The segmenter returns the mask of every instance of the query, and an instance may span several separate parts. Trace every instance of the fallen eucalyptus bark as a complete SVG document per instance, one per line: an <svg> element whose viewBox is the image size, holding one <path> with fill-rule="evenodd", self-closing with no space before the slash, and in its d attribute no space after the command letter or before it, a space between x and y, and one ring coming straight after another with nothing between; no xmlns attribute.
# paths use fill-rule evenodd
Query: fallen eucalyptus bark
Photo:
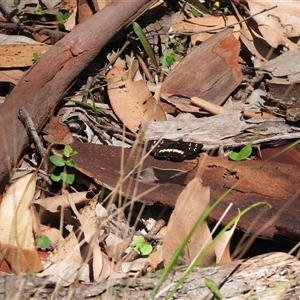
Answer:
<svg viewBox="0 0 300 300"><path fill-rule="evenodd" d="M107 43L121 30L143 11L147 7L156 0L141 0L137 1L125 0L123 1L115 1L81 24L77 25L71 32L58 42L42 56L40 60L28 71L13 90L8 96L0 109L0 126L1 130L0 135L0 190L3 189L10 176L11 171L18 161L21 154L28 142L28 136L24 127L17 117L20 109L24 106L30 115L38 131L42 128L58 103L70 87L72 83L80 73L96 56Z"/></svg>
<svg viewBox="0 0 300 300"><path fill-rule="evenodd" d="M199 268L193 271L181 286L172 299L212 299L213 295L204 283L205 277L213 280L219 289L223 300L249 299L250 297L263 299L282 300L298 299L300 275L300 263L296 258L285 253L277 252L262 255L248 259L236 261L226 264ZM24 276L8 276L0 277L0 300L5 299L50 299L51 296L57 299L71 299L75 300L107 298L108 299L149 299L152 291L159 278L161 273L155 273L150 276L133 280L118 279L89 286L76 288L72 287L68 288L60 288L46 279L36 277ZM163 291L156 299L165 299L169 292L182 276L186 268L182 268L171 272L159 291Z"/></svg>
<svg viewBox="0 0 300 300"><path fill-rule="evenodd" d="M247 144L254 138L253 144L259 144L266 143L275 145L287 140L300 138L300 128L292 127L286 124L284 119L280 118L272 119L261 119L259 118L243 119L241 112L234 112L213 116L206 118L183 120L179 120L154 122L143 121L141 129L144 135L144 140L157 140L161 138L168 139L176 141L181 139L186 142L200 143L203 144L203 150L217 149L221 145L225 148L232 148Z"/></svg>

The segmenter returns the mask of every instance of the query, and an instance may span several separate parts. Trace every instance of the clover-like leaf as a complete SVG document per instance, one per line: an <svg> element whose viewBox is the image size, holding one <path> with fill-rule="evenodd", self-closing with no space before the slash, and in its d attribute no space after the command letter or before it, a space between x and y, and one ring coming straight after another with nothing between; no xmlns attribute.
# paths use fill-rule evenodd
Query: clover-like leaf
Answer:
<svg viewBox="0 0 300 300"><path fill-rule="evenodd" d="M49 248L51 242L49 238L50 237L44 236L46 235L42 235L35 239L36 244L39 248L43 248L44 249Z"/></svg>
<svg viewBox="0 0 300 300"><path fill-rule="evenodd" d="M138 236L134 238L131 244L132 247L134 251L138 253L140 255L149 255L152 251L153 247L152 249L151 243L150 245L142 236Z"/></svg>
<svg viewBox="0 0 300 300"><path fill-rule="evenodd" d="M49 160L55 165L59 167L61 167L65 165L65 160L61 157L57 155L53 155L49 157Z"/></svg>

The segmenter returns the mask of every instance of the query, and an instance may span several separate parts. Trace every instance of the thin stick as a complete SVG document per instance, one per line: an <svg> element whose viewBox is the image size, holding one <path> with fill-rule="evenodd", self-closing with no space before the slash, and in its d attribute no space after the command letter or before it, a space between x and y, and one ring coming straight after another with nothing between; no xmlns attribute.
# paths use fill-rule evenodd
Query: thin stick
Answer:
<svg viewBox="0 0 300 300"><path fill-rule="evenodd" d="M23 124L25 124L33 140L37 150L41 158L43 158L45 153L45 150L40 140L34 124L28 112L27 111L23 106L20 110L18 115Z"/></svg>
<svg viewBox="0 0 300 300"><path fill-rule="evenodd" d="M277 6L273 6L273 7L265 9L264 9L261 11L242 20L232 24L228 25L224 27L214 28L216 29L198 31L192 32L190 32L180 31L170 33L173 34L177 35L179 34L186 35L192 35L202 33L207 33L212 32L212 33L220 30L224 30L228 28L234 27L236 25L241 24L241 23L253 18L254 17L257 15L258 15L271 10L277 8Z"/></svg>
<svg viewBox="0 0 300 300"><path fill-rule="evenodd" d="M216 115L232 112L232 110L223 107L197 97L191 97L191 104L195 105L208 112L211 114ZM259 112L251 111L245 110L247 111L243 111L243 113L244 117L248 118L255 117L265 119L274 119L277 117L276 116L263 112Z"/></svg>

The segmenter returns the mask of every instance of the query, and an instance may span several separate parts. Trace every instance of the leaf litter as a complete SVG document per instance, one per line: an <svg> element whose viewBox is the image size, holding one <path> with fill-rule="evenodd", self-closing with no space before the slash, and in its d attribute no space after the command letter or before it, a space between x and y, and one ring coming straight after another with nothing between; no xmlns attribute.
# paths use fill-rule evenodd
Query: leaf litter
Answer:
<svg viewBox="0 0 300 300"><path fill-rule="evenodd" d="M160 70L151 64L138 41L132 39L127 68L123 53L115 54L116 60L110 57L111 69L102 71L94 77L92 86L83 85L78 78L77 90L69 92L68 98L80 99L88 94L90 106L80 110L75 103L64 101L43 131L47 152L61 153L58 145L70 144L78 153L77 162L75 157L75 183L69 186L57 184L49 187L34 173L18 179L7 188L0 209L1 223L0 242L3 259L9 263L12 272L31 274L43 270L38 276L47 276L65 287L77 281L85 283L104 281L113 278L143 275L166 266L197 220L211 204L210 188L215 195L217 188L205 175L212 167L225 170L229 176L223 185L229 191L235 184L235 180L247 175L247 171L258 167L255 161L242 163L232 170L228 162L214 154L205 168L203 153L199 160L176 163L155 159L145 151L147 141L164 139L203 144L203 150L230 150L239 150L260 132L253 144L266 148L299 139L298 115L299 103L286 91L291 84L299 85L297 65L299 44L292 39L299 36L296 1L263 3L259 1L248 0L248 4L230 5L231 15L226 16L221 9L216 11L208 4L212 16L195 18L189 9L185 12L190 17L180 21L170 17L169 23L159 18L151 23L156 33L169 36L169 55L181 55L181 60L170 60L175 64ZM47 32L52 39L47 39L40 33L36 32L32 35L31 46L18 46L16 38L12 45L1 47L7 52L10 46L19 53L18 60L2 62L0 72L0 86L5 82L15 85L18 81L11 71L33 64L34 52L42 59L42 49L49 49L58 35ZM206 217L218 221L214 214L206 216L185 247L180 263L189 265L213 238ZM230 241L236 225L221 237L225 239L210 249L200 264L230 261ZM68 1L60 6L70 12L68 20L49 23L49 28L60 29L66 33L75 26L75 10L82 22L94 13ZM269 164L265 171L267 175L257 171L258 181L266 180L259 184L245 181L238 188L240 192L275 196L273 188L264 191L264 184L272 180L269 170L275 165ZM154 206L147 206L151 201L166 206L175 206L165 225L151 233L149 215L156 214ZM257 100L260 104L251 108L254 118L242 114L247 95L259 89L266 89L267 101ZM23 9L17 17L28 16L31 29L36 25L30 18L55 15L50 4L45 3L45 7L30 11ZM140 235L155 249L146 257L132 252L132 238ZM39 258L34 239L43 233L50 238L47 258ZM287 200L299 191L285 189L288 179L277 176L280 198ZM27 148L28 153L21 159L29 165L33 162L36 167L42 162L33 149ZM93 61L86 70L89 74L104 67L102 59ZM189 48L181 44L182 40L173 38L170 33L190 37ZM195 106L198 98L218 106L208 109L202 102L201 109ZM232 195L232 202L239 209L245 208L251 202L241 203ZM156 38L156 44L150 44L158 58L163 53ZM287 162L275 166L286 174L290 166ZM132 153L112 149L118 146L133 147ZM185 100L184 106L172 102L173 95ZM248 220L244 219L239 229L247 232ZM163 150L167 153L184 151L173 147ZM274 117L274 122L263 120L266 114ZM167 4L160 3L158 8L163 14ZM91 151L84 142L97 143ZM230 103L235 102L236 112L230 112ZM281 218L293 213L286 209ZM242 21L253 14L252 22ZM133 55L137 57L139 68L132 67L137 65ZM82 141L81 147L71 140ZM223 178L219 174L217 180L222 184ZM185 123L179 120L185 115L187 119ZM293 104L287 101L289 97L294 99ZM35 45L34 39L44 45ZM218 119L209 114L219 114ZM206 184L201 184L202 176Z"/></svg>

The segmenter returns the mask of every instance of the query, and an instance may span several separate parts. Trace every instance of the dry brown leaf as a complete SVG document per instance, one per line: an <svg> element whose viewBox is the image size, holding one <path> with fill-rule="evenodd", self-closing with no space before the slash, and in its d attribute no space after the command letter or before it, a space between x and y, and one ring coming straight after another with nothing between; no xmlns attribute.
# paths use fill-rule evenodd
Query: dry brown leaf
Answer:
<svg viewBox="0 0 300 300"><path fill-rule="evenodd" d="M163 110L152 95L143 81L132 81L132 79L128 78L125 69L125 63L120 59L118 59L114 66L107 75L108 93L111 105L115 113L127 128L133 132L137 132L139 128L140 123L145 120L156 120L165 121L166 117Z"/></svg>
<svg viewBox="0 0 300 300"><path fill-rule="evenodd" d="M10 69L6 70L1 70L0 73L0 82L8 82L13 84L16 85L22 76L23 76L24 72L20 70Z"/></svg>
<svg viewBox="0 0 300 300"><path fill-rule="evenodd" d="M31 204L34 197L36 181L36 176L33 174L29 174L14 182L8 189L1 204L0 211L0 220L2 220L0 227L0 249L14 272L19 273L27 272L32 273L42 270L42 265L35 247L32 224Z"/></svg>
<svg viewBox="0 0 300 300"><path fill-rule="evenodd" d="M38 44L26 45L15 44L13 45L0 45L0 65L2 68L21 67L31 66L34 62L33 58L33 54L36 53L41 56L52 46L48 45L42 45Z"/></svg>
<svg viewBox="0 0 300 300"><path fill-rule="evenodd" d="M80 227L84 235L85 242L88 243L87 251L86 256L92 256L93 276L97 282L105 280L112 273L112 269L109 262L107 257L101 251L97 241L100 234L100 226L98 216L97 218L95 209L97 204L97 197L90 201L88 205L83 208L80 214L75 206L71 196L69 193L68 197L72 209L76 216L80 222L81 226Z"/></svg>
<svg viewBox="0 0 300 300"><path fill-rule="evenodd" d="M46 125L43 130L43 133L45 133L44 137L43 137L47 142L60 145L64 145L71 144L73 141L73 137L71 132L68 126L67 125L62 123L61 118L61 117L56 116L52 116L50 120Z"/></svg>
<svg viewBox="0 0 300 300"><path fill-rule="evenodd" d="M163 248L164 265L168 264L175 252L201 215L205 210L209 204L210 196L210 191L208 187L202 187L201 180L199 177L195 177L186 187L179 196L174 210L169 221L164 239ZM206 222L203 222L196 230L194 233L185 249L187 263L191 263L200 250L205 248L206 245L212 240L210 232ZM215 258L214 251L212 248L206 255L200 263L209 263L214 262Z"/></svg>

